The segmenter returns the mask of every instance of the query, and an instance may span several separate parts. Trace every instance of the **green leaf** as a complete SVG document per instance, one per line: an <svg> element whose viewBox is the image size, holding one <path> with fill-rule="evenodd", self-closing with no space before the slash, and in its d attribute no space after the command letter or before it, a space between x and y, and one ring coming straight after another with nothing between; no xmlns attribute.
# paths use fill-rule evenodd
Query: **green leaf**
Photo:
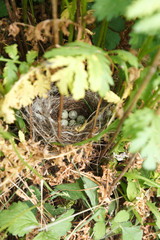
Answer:
<svg viewBox="0 0 160 240"><path fill-rule="evenodd" d="M95 55L99 54L104 56L105 58L106 54L107 53L100 48L92 45L90 45L84 42L80 42L76 41L75 42L69 43L62 47L58 48L54 48L44 54L44 58L48 58L46 59L52 58L58 56L66 56L64 57L73 56L85 56L85 57L89 56L93 54ZM108 62L109 64L109 61Z"/></svg>
<svg viewBox="0 0 160 240"><path fill-rule="evenodd" d="M160 188L158 189L157 190L157 197L160 197Z"/></svg>
<svg viewBox="0 0 160 240"><path fill-rule="evenodd" d="M29 70L29 64L25 62L21 62L20 67L19 65L19 70L21 74L24 74L28 72Z"/></svg>
<svg viewBox="0 0 160 240"><path fill-rule="evenodd" d="M92 206L96 206L98 203L98 197L97 190L98 184L97 184L88 178L87 177L83 177L82 179L84 183L84 188L87 189L88 189L88 188L91 190L85 190L86 193L90 200ZM90 188L94 188L92 189L90 189Z"/></svg>
<svg viewBox="0 0 160 240"><path fill-rule="evenodd" d="M124 18L120 16L121 17L114 18L109 22L108 27L113 30L117 32L122 32L125 28L126 26Z"/></svg>
<svg viewBox="0 0 160 240"><path fill-rule="evenodd" d="M93 218L96 222L100 222L99 221L101 222L106 220L105 219L106 209L102 207L98 209L96 213L96 216Z"/></svg>
<svg viewBox="0 0 160 240"><path fill-rule="evenodd" d="M127 190L127 196L130 201L132 201L138 196L140 192L138 183L136 182L132 182L134 181L130 182L132 181L128 181Z"/></svg>
<svg viewBox="0 0 160 240"><path fill-rule="evenodd" d="M123 222L127 222L129 219L129 214L126 210L122 210L118 212L114 219L114 221L118 223Z"/></svg>
<svg viewBox="0 0 160 240"><path fill-rule="evenodd" d="M17 44L15 44L8 46L4 47L5 51L9 56L10 58L14 60L18 60L19 56L18 55Z"/></svg>
<svg viewBox="0 0 160 240"><path fill-rule="evenodd" d="M153 213L156 218L157 219L156 224L158 227L159 229L160 227L160 213L156 206L155 207L155 203L150 203L152 202L147 201L146 205L150 208L151 212Z"/></svg>
<svg viewBox="0 0 160 240"><path fill-rule="evenodd" d="M143 224L144 226L143 221L143 220L138 212L133 208L132 209L132 210L136 218L142 226Z"/></svg>
<svg viewBox="0 0 160 240"><path fill-rule="evenodd" d="M127 172L124 176L126 176L128 180L129 179L140 179L144 181L145 183L145 185L147 185L151 187L160 188L160 184L154 181L149 179L148 177L143 177L145 176L140 175L140 173L136 171L129 171L131 172Z"/></svg>
<svg viewBox="0 0 160 240"><path fill-rule="evenodd" d="M96 222L93 229L94 233L94 240L99 240L105 235L105 231L106 227L105 226L105 222L103 221L98 221L100 222Z"/></svg>
<svg viewBox="0 0 160 240"><path fill-rule="evenodd" d="M36 57L38 56L38 52L33 50L29 51L26 55L26 59L28 64L30 65L34 62Z"/></svg>
<svg viewBox="0 0 160 240"><path fill-rule="evenodd" d="M75 43L64 45L66 46L56 49L54 49L44 54L44 58L50 58L44 63L44 67L48 69L52 68L56 70L51 79L53 83L54 82L58 82L56 84L59 90L62 95L69 95L69 92L71 92L75 100L79 100L80 98L84 98L85 94L85 90L89 89L95 92L95 91L99 92L100 96L104 97L107 91L109 91L109 86L113 84L113 80L111 76L110 63L106 57L106 53L101 49L94 46L91 46L85 43L80 42L73 42Z"/></svg>
<svg viewBox="0 0 160 240"><path fill-rule="evenodd" d="M11 133L7 131L6 131L2 128L0 126L0 135L5 139L9 140L13 137Z"/></svg>
<svg viewBox="0 0 160 240"><path fill-rule="evenodd" d="M140 33L152 35L158 34L160 29L160 13L156 13L158 14L155 14L151 16L150 16L138 21L134 26L134 28L135 32Z"/></svg>
<svg viewBox="0 0 160 240"><path fill-rule="evenodd" d="M155 54L157 50L156 45L157 47L160 43L160 37L159 35L155 35L154 38L151 37L153 36L148 36L147 34L151 35L150 34L150 33L145 34L141 33L138 33L134 31L133 31L129 34L130 36L129 44L130 44L132 49L137 49L141 48L143 43L147 42L147 47L145 47L144 55L148 54L148 52L151 58L155 55ZM153 39L151 40L152 41L147 41L147 40L149 37Z"/></svg>
<svg viewBox="0 0 160 240"><path fill-rule="evenodd" d="M54 65L51 65L55 68L59 66L63 66L63 68L59 70L53 75L52 76L52 80L53 82L57 82L56 86L60 89L59 90L62 95L69 95L69 93L68 89L69 89L73 96L74 100L79 100L80 98L84 98L85 94L85 90L87 90L88 89L87 74L85 70L84 59L83 57L64 57L60 56L55 59L52 60L48 60Z"/></svg>
<svg viewBox="0 0 160 240"><path fill-rule="evenodd" d="M110 56L112 60L115 64L118 64L120 68L121 68L124 73L125 77L128 83L128 69L127 65L123 59L117 55L112 55L114 56Z"/></svg>
<svg viewBox="0 0 160 240"><path fill-rule="evenodd" d="M59 215L65 212L65 208L61 208L64 210L62 211L60 211L59 214L55 214L55 210L56 210L54 206L55 205L51 205L50 203L44 203L44 211L48 217L48 213L50 217L53 216L51 217L58 215Z"/></svg>
<svg viewBox="0 0 160 240"><path fill-rule="evenodd" d="M122 60L129 63L130 65L136 67L134 68L138 68L138 61L137 57L130 53L130 52L123 50L112 50L114 51L110 51L110 53L118 55Z"/></svg>
<svg viewBox="0 0 160 240"><path fill-rule="evenodd" d="M160 85L160 77L158 73L158 71L151 79L147 85L145 89L141 95L141 96L140 98L145 102L152 97L152 96L154 92L153 90L156 90L157 86Z"/></svg>
<svg viewBox="0 0 160 240"><path fill-rule="evenodd" d="M105 47L109 50L113 50L114 49L119 45L120 41L120 37L119 33L113 31L109 29L108 28L106 35Z"/></svg>
<svg viewBox="0 0 160 240"><path fill-rule="evenodd" d="M41 194L39 190L36 186L32 185L28 188L31 190L30 192L28 189L27 194L30 198L31 197L31 191L32 193L32 195L33 193L40 202L41 198Z"/></svg>
<svg viewBox="0 0 160 240"><path fill-rule="evenodd" d="M54 205L48 204L50 203L45 203L44 206L44 212L46 209L49 213L50 214L54 217L62 214L65 212L66 212L66 208L65 207L61 207L55 208ZM47 213L46 213L47 215L49 214Z"/></svg>
<svg viewBox="0 0 160 240"><path fill-rule="evenodd" d="M148 35L143 34L139 34L134 31L133 31L129 34L130 38L129 43L133 49L137 49L141 47L147 36Z"/></svg>
<svg viewBox="0 0 160 240"><path fill-rule="evenodd" d="M118 223L113 220L112 220L111 224L111 228L114 233L116 234L120 234L122 231L121 226L126 227L131 227L132 225L132 223L130 222L126 222Z"/></svg>
<svg viewBox="0 0 160 240"><path fill-rule="evenodd" d="M113 19L109 22L107 31L106 33L104 47L109 50L115 49L119 44L120 42L120 36L119 32L123 31L125 28L125 22L123 18L122 17L118 17ZM100 32L101 28L101 24L97 24L96 27L93 32L96 33L92 36L93 42L96 45L98 42Z"/></svg>
<svg viewBox="0 0 160 240"><path fill-rule="evenodd" d="M142 17L150 15L155 12L159 10L160 10L160 7L159 0L151 0L153 1L147 0L135 0L137 1L132 1L132 2L129 6L127 10L126 14L128 18L133 18L131 19L138 17L142 18Z"/></svg>
<svg viewBox="0 0 160 240"><path fill-rule="evenodd" d="M5 66L4 69L3 73L5 88L6 93L10 90L12 86L17 79L17 66L12 62L14 61L8 61Z"/></svg>
<svg viewBox="0 0 160 240"><path fill-rule="evenodd" d="M142 240L143 232L140 228L139 226L126 227L122 227L121 225L122 230L122 234L123 240L129 240L127 239L132 240Z"/></svg>
<svg viewBox="0 0 160 240"><path fill-rule="evenodd" d="M108 82L111 86L112 84L112 80L110 76L110 70L106 63L106 71L103 71L103 65L105 60L102 56L102 59L100 56L98 57L95 55L90 56L92 57L88 57L88 68L89 80L88 78L90 89L95 92L98 91L101 97L104 97L106 93L107 92L109 91L109 87ZM98 77L101 76L101 78Z"/></svg>
<svg viewBox="0 0 160 240"><path fill-rule="evenodd" d="M108 207L108 214L111 215L112 215L116 208L116 200L111 199L111 202Z"/></svg>
<svg viewBox="0 0 160 240"><path fill-rule="evenodd" d="M22 113L19 111L17 111L15 115L16 119L16 124L18 128L19 129L23 131L25 134L27 131L27 129L24 121L22 117Z"/></svg>
<svg viewBox="0 0 160 240"><path fill-rule="evenodd" d="M124 14L125 11L127 6L128 6L131 1L132 0L117 0L116 2L111 0L95 0L95 2L93 6L93 9L95 13L95 15L99 21L103 20L105 18L109 21L113 18L117 17Z"/></svg>
<svg viewBox="0 0 160 240"><path fill-rule="evenodd" d="M93 218L96 222L93 229L94 233L94 239L97 240L101 239L105 234L105 228L106 230L105 223L105 217L106 209L102 207L101 208L97 210L96 214L97 215Z"/></svg>
<svg viewBox="0 0 160 240"><path fill-rule="evenodd" d="M55 240L60 240L60 237L55 236L54 233L55 232L49 231L43 231L39 233L33 240L52 240L50 239Z"/></svg>
<svg viewBox="0 0 160 240"><path fill-rule="evenodd" d="M65 197L64 195L64 198L69 200L72 199L70 200L75 200L82 199L86 201L87 200L85 195L84 191L77 191L82 189L84 188L81 179L79 179L75 181L77 182L75 183L64 184L58 185L54 188L57 190L64 191L62 192L67 193Z"/></svg>
<svg viewBox="0 0 160 240"><path fill-rule="evenodd" d="M131 146L130 144L130 149L131 153L140 152L142 158L145 158L144 164L144 168L148 169L149 170L154 170L156 167L156 163L160 161L160 150L159 146L160 138L159 130L160 116L155 113L153 109L144 108L144 109L136 111L134 114L130 115L130 116L125 122L123 130L124 130L124 135L126 136L130 136L132 137Z"/></svg>
<svg viewBox="0 0 160 240"><path fill-rule="evenodd" d="M56 221L47 225L46 228L47 231L44 231L38 234L34 239L35 240L47 240L51 239L55 240L59 240L61 236L62 236L66 235L67 231L69 231L72 225L71 222L73 219L74 218L69 216L71 216L74 212L74 210L72 209L70 210L69 210L65 213L60 216ZM65 220L67 218L69 217L71 218ZM62 220L64 219L64 221L62 221L60 220ZM57 222L60 221L62 222L58 222L60 223Z"/></svg>
<svg viewBox="0 0 160 240"><path fill-rule="evenodd" d="M85 90L89 89L88 88L87 76L87 72L85 71L85 67L82 59L80 59L80 62L77 62L75 61L74 69L75 67L74 81L70 89L70 90L72 94L74 99L77 100L78 100L85 97Z"/></svg>
<svg viewBox="0 0 160 240"><path fill-rule="evenodd" d="M36 219L34 215L29 209L28 205L24 202L17 202L19 203L14 203L10 206L8 210L3 210L0 214L0 223L1 229L9 228L8 229L8 230L11 234L16 235L17 235L20 237L25 235L25 234L30 232L32 228L33 229L40 225L39 224Z"/></svg>
<svg viewBox="0 0 160 240"><path fill-rule="evenodd" d="M5 2L4 0L0 0L0 18L2 18L8 16L8 12L6 7Z"/></svg>

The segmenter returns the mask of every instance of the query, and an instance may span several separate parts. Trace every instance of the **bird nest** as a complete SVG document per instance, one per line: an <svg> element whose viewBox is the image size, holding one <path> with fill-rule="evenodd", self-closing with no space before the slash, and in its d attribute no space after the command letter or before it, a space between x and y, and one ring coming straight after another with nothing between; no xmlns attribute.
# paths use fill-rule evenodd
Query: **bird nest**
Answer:
<svg viewBox="0 0 160 240"><path fill-rule="evenodd" d="M32 136L35 141L43 139L45 142L60 142L66 144L70 144L78 142L87 139L92 131L94 119L95 114L99 100L99 98L97 94L87 90L84 100L75 101L71 96L67 97L64 97L63 102L63 109L67 110L68 112L73 110L77 110L78 115L83 115L88 123L84 129L79 126L61 126L61 139L58 138L58 120L60 104L60 95L58 90L54 85L48 93L47 98L36 98L31 106L31 111L28 107L22 110L22 114L24 119L26 120L29 125L32 132Z"/></svg>

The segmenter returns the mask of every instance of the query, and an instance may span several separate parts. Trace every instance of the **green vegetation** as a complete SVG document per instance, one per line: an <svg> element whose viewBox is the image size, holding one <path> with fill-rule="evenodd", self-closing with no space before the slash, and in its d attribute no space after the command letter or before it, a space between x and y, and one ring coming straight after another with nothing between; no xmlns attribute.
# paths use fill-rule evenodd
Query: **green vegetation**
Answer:
<svg viewBox="0 0 160 240"><path fill-rule="evenodd" d="M127 240L160 239L160 216L159 207L160 185L160 80L159 72L160 68L160 7L159 0L119 0L115 1L107 0L56 0L48 1L38 0L12 1L11 5L8 1L0 0L0 27L0 49L2 49L0 59L0 173L1 177L0 234L0 239L7 239L11 236L16 239L53 240L68 239L120 239ZM57 89L59 98L56 103L58 111L50 122L57 124L57 142L49 141L40 133L37 139L34 135L34 122L32 110L35 99L45 99L53 86ZM64 129L61 125L61 116L63 109L64 97L72 97L72 101L86 104L87 111L83 108L84 114L88 114L82 125L76 126L74 133L68 128ZM64 133L78 136L75 142L64 144L60 136ZM92 92L99 102L95 109L88 102L85 97L88 92ZM76 110L68 101L69 110ZM79 137L87 133L88 138ZM55 106L51 105L50 114ZM103 121L98 120L104 115ZM27 110L30 115L25 114Z"/></svg>

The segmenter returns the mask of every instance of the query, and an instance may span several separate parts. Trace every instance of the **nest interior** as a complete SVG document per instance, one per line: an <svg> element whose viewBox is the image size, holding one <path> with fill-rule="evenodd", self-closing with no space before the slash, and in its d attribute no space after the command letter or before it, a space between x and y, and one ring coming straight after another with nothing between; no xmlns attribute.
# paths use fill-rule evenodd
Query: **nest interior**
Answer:
<svg viewBox="0 0 160 240"><path fill-rule="evenodd" d="M56 86L52 86L51 90L48 93L47 98L36 98L33 103L31 107L31 117L28 107L22 110L23 118L27 121L29 125L32 124L31 128L32 130L33 138L35 141L42 140L42 139L46 142L59 142L58 135L58 119L60 103L60 95L58 90ZM84 100L75 101L71 96L67 97L64 97L63 102L63 109L68 110L66 111L76 110L79 115L83 115L88 122L95 114L99 100L99 98L97 94L87 90ZM85 139L89 136L93 126L93 120L84 130L78 131L75 126L71 127L68 126L62 127L61 136L61 143L70 144L81 141Z"/></svg>

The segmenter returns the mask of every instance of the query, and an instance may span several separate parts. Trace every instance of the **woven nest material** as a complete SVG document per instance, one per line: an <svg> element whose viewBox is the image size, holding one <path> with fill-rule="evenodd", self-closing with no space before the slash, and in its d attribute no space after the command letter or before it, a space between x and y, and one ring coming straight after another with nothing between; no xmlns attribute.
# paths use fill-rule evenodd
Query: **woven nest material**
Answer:
<svg viewBox="0 0 160 240"><path fill-rule="evenodd" d="M48 98L36 98L33 103L31 107L31 117L30 119L29 107L25 108L22 112L23 117L28 123L28 124L32 123L31 130L32 128L33 139L37 141L42 139L46 142L55 142L59 141L64 144L70 144L78 142L88 138L91 132L93 125L93 121L83 130L79 132L76 130L75 126L71 127L67 126L68 127L62 127L61 137L61 141L58 138L58 118L60 103L60 95L58 89L53 85L52 88L48 93ZM63 109L68 111L75 110L77 111L78 115L83 115L86 119L88 121L95 116L95 112L99 101L99 98L97 94L90 91L86 92L85 100L75 101L71 96L67 97L64 97L63 104Z"/></svg>

